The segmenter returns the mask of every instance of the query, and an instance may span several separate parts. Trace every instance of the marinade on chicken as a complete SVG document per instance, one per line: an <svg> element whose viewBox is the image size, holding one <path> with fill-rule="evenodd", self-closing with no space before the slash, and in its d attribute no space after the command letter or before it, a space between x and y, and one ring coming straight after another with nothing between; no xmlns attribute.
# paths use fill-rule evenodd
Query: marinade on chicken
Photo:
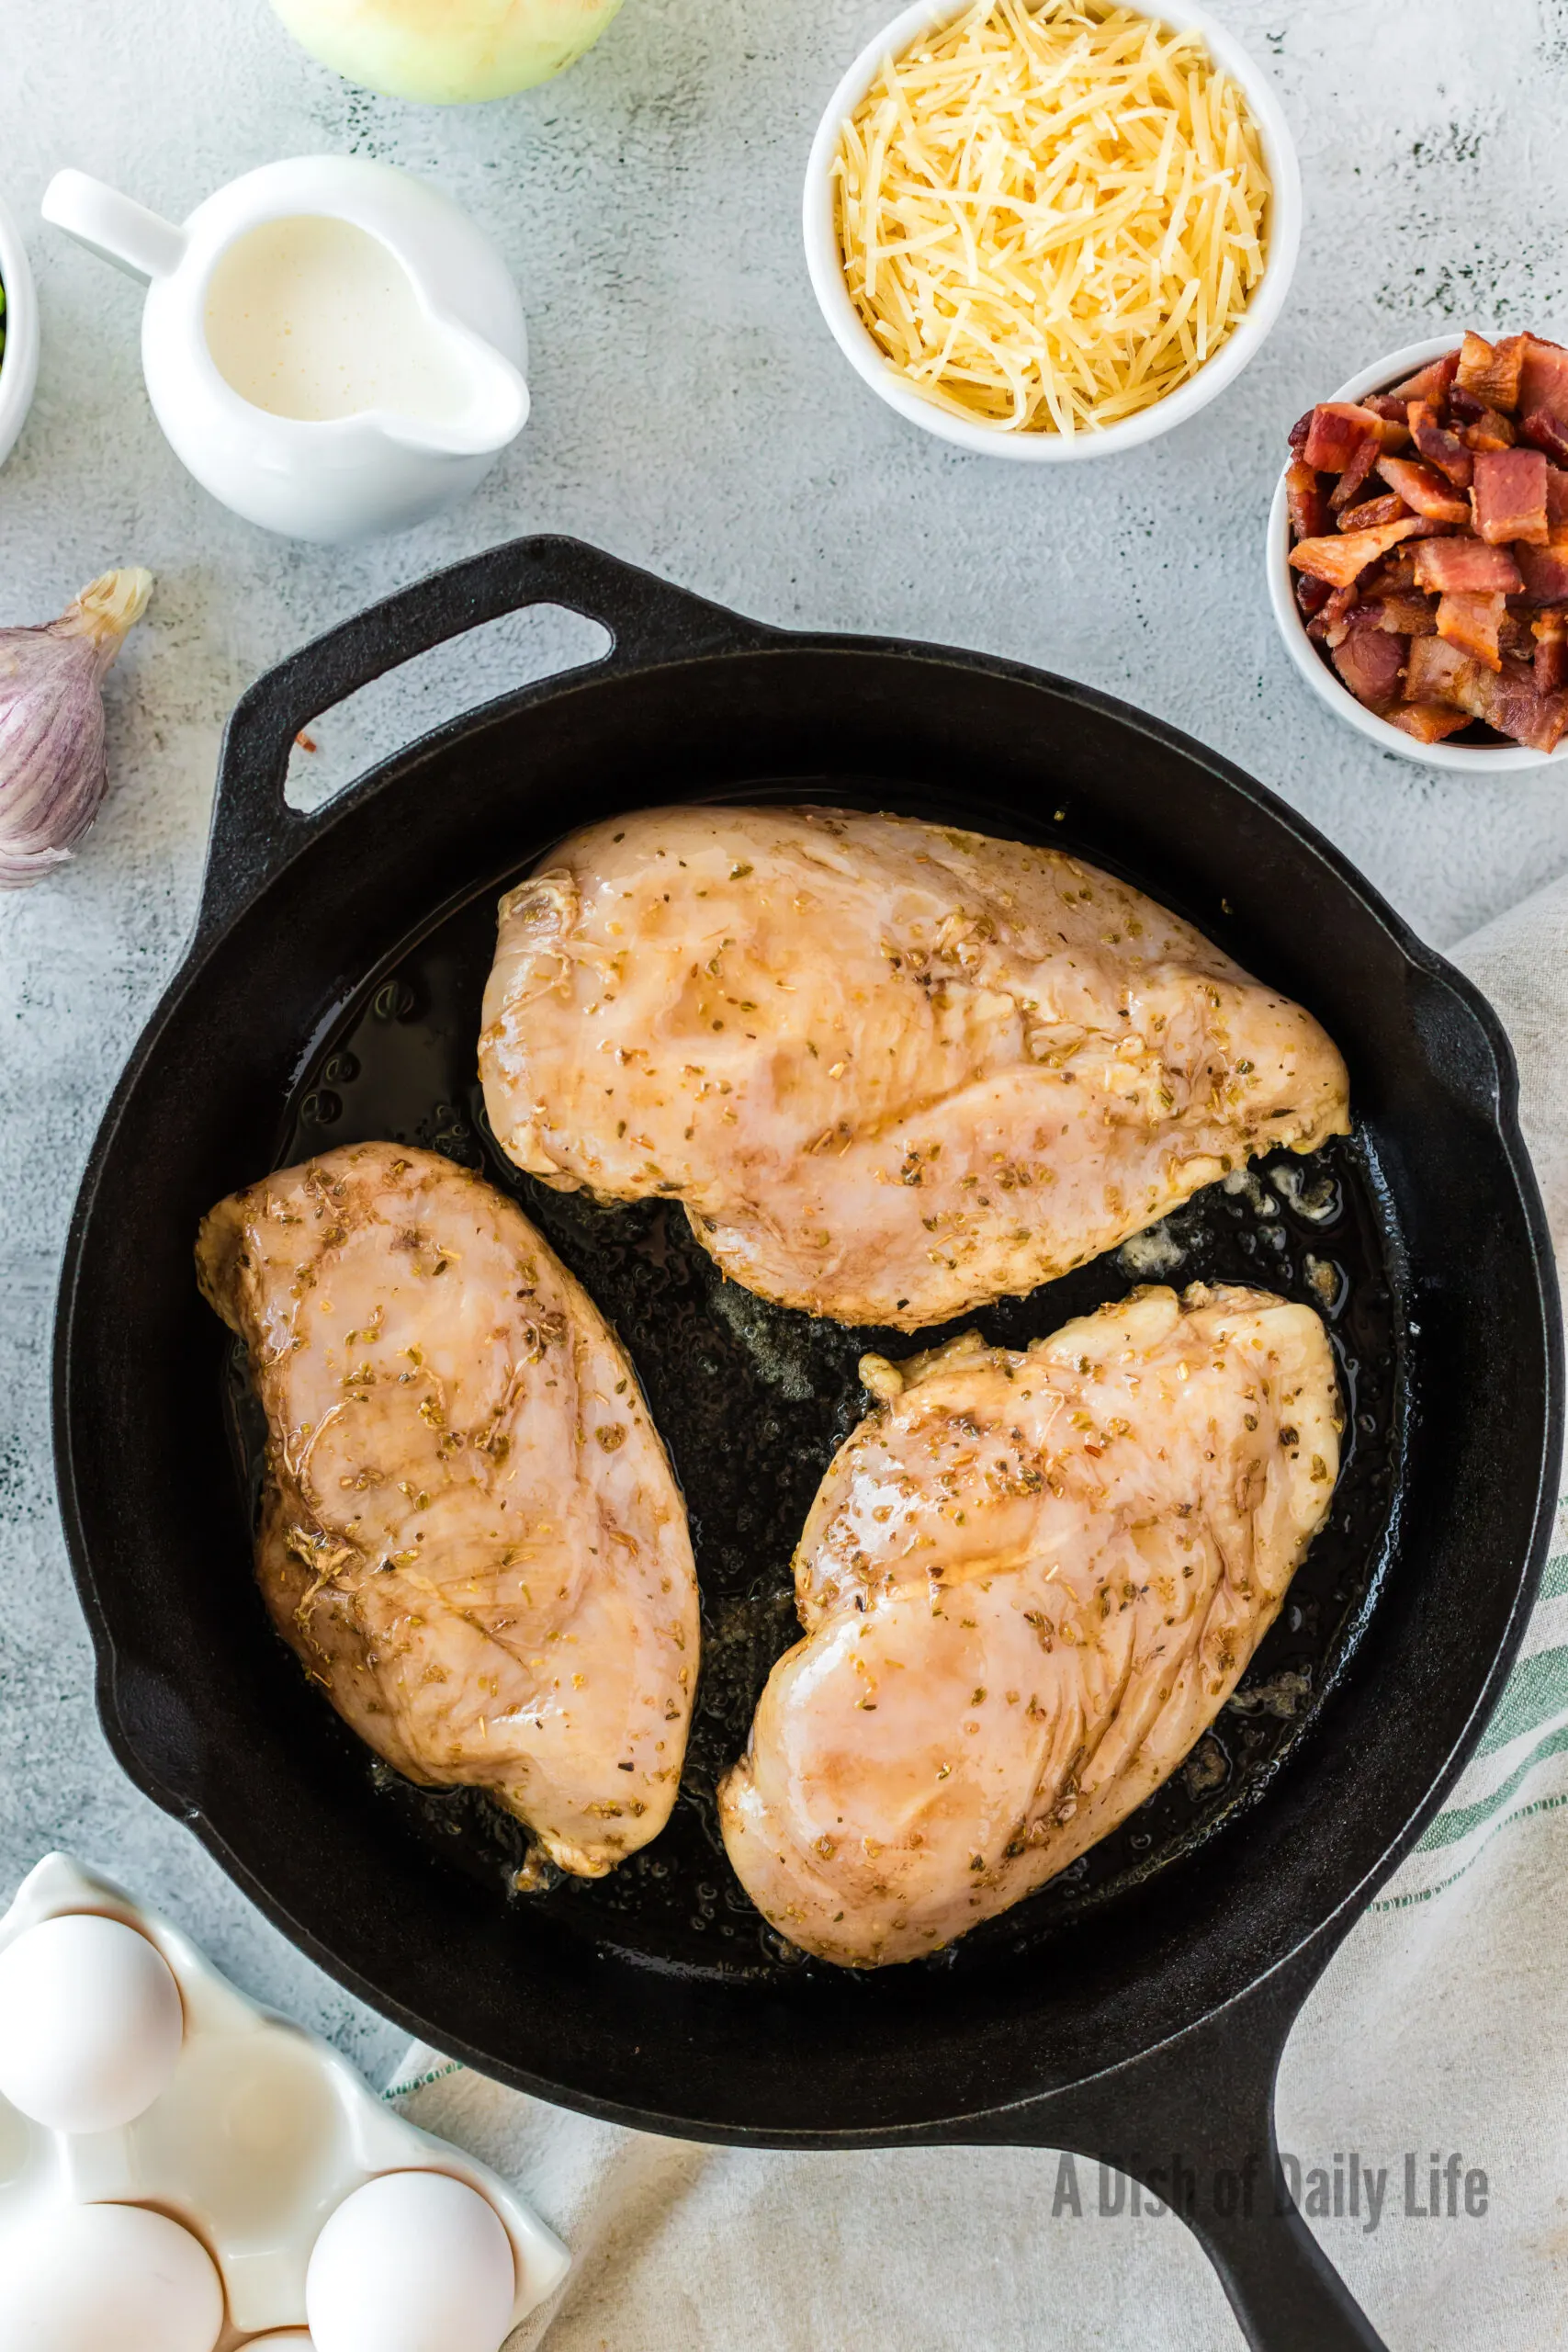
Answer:
<svg viewBox="0 0 1568 2352"><path fill-rule="evenodd" d="M773 1927L807 1951L848 1966L874 1967L934 1951L1032 1892L1111 1831L1177 1770L1233 1693L1328 1510L1337 1475L1341 1419L1328 1336L1314 1311L1256 1290L1145 1288L1015 1352L968 1335L900 1366L869 1356L862 1374L880 1401L829 1465L795 1554L795 1591L805 1638L774 1666L757 1709L750 1746L720 1787L722 1834L739 1880Z"/></svg>
<svg viewBox="0 0 1568 2352"><path fill-rule="evenodd" d="M845 1322L917 1330L1002 1295L1020 1295L1123 1242L1230 1170L1279 1145L1307 1152L1348 1126L1346 1068L1317 1022L1141 893L1061 853L897 817L761 806L654 808L577 833L502 902L497 954L486 993L479 1057L490 1124L512 1160L547 1183L620 1201L663 1195L684 1204L695 1232L729 1277L775 1301Z"/></svg>
<svg viewBox="0 0 1568 2352"><path fill-rule="evenodd" d="M339 1713L378 1755L416 1783L481 1787L526 1825L541 1849L568 1872L598 1877L659 1834L677 1795L698 1663L697 1593L685 1509L629 1362L592 1303L518 1208L481 1180L438 1156L380 1142L336 1150L265 1178L219 1204L202 1223L197 1259L204 1295L244 1341L269 1431L255 1567L273 1621Z"/></svg>

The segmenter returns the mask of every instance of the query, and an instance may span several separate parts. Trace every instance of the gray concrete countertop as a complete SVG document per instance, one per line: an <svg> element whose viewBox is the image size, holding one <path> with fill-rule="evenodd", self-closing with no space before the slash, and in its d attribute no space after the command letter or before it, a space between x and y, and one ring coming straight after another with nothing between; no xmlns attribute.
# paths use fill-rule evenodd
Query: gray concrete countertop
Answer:
<svg viewBox="0 0 1568 2352"><path fill-rule="evenodd" d="M1260 360L1201 418L1141 452L1070 469L1025 469L957 453L905 425L857 382L828 339L807 283L797 229L800 175L816 117L847 60L892 12L891 0L631 0L597 51L555 85L486 109L427 110L356 93L299 54L261 0L6 0L0 35L0 190L27 226L44 311L42 376L29 426L0 481L0 622L43 621L111 560L152 567L158 596L109 683L112 797L77 863L31 893L0 899L0 1487L6 1602L0 1617L0 1887L56 1843L109 1868L176 1917L243 1985L330 2033L375 2073L393 2057L398 2037L289 1950L181 1829L123 1781L96 1724L89 1648L65 1567L48 1453L49 1331L59 1254L80 1169L118 1068L180 951L195 906L223 715L249 680L310 635L438 564L528 529L569 530L772 622L889 632L989 649L1093 682L1194 732L1306 810L1432 940L1447 944L1568 865L1568 784L1560 771L1508 781L1444 777L1375 752L1310 697L1278 644L1261 582L1261 531L1286 430L1302 409L1372 357L1450 325L1537 326L1568 339L1567 43L1560 0L1213 0L1218 13L1274 72L1303 154L1307 222L1295 292ZM178 218L225 179L270 158L319 152L370 153L432 175L494 232L520 277L533 339L534 421L470 504L407 537L341 554L273 540L219 509L179 469L150 415L139 376L137 289L38 223L38 198L54 169L75 163ZM300 797L319 797L383 744L581 650L592 633L549 616L495 627L322 720Z"/></svg>

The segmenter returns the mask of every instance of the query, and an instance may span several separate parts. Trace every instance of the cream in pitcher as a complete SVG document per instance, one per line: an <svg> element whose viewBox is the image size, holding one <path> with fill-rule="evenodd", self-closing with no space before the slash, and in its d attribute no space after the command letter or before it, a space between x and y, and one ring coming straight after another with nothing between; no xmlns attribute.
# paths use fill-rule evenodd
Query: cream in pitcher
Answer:
<svg viewBox="0 0 1568 2352"><path fill-rule="evenodd" d="M295 537L340 542L410 526L466 496L526 422L525 329L514 283L489 238L446 197L407 173L362 159L319 157L267 165L220 189L179 229L77 171L58 174L44 198L45 217L150 286L141 330L143 366L153 410L177 455L205 488L248 519Z"/></svg>
<svg viewBox="0 0 1568 2352"><path fill-rule="evenodd" d="M408 417L439 419L459 413L468 397L465 377L442 339L429 335L407 270L388 246L352 221L321 215L300 215L265 222L237 239L220 258L209 284L205 319L208 346L222 378L243 399L272 414L314 423L380 409Z"/></svg>

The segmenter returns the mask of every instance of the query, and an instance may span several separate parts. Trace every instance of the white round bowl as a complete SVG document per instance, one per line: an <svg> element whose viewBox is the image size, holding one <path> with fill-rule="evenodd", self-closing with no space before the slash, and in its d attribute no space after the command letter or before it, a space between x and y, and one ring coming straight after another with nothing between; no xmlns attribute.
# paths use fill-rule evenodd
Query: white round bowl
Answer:
<svg viewBox="0 0 1568 2352"><path fill-rule="evenodd" d="M1198 375L1145 411L1103 429L1086 429L1068 436L1055 432L1010 430L959 419L921 397L886 360L856 311L845 281L836 224L832 168L843 125L864 97L888 55L898 56L922 33L964 13L954 0L916 0L863 49L832 94L816 134L806 172L803 221L807 269L823 315L841 351L867 384L898 413L928 432L972 452L1029 463L1062 463L1107 456L1144 444L1190 418L1229 385L1256 355L1280 312L1294 270L1300 242L1303 205L1299 167L1292 136L1271 85L1235 39L1203 11L1169 0L1147 0L1139 12L1166 26L1200 33L1213 59L1243 90L1260 133L1271 186L1268 258L1264 274L1239 324Z"/></svg>
<svg viewBox="0 0 1568 2352"><path fill-rule="evenodd" d="M0 199L0 279L6 289L5 351L0 362L0 465L4 464L19 435L34 396L39 363L39 318L35 286L21 235L13 216Z"/></svg>
<svg viewBox="0 0 1568 2352"><path fill-rule="evenodd" d="M1568 758L1568 738L1551 754L1517 745L1422 744L1372 712L1351 694L1309 637L1294 592L1294 577L1289 566L1291 541L1287 488L1288 460L1277 486L1269 520L1266 560L1270 601L1284 646L1305 681L1337 716L1382 750L1418 763L1454 771L1508 774L1556 764ZM1450 333L1406 347L1367 368L1325 398L1336 401L1356 401L1402 381L1458 345L1462 334Z"/></svg>

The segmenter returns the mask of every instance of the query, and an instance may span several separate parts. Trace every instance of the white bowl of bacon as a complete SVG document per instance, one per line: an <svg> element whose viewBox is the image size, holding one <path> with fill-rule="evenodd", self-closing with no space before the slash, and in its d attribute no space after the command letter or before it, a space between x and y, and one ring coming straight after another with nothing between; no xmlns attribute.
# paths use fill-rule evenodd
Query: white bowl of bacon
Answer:
<svg viewBox="0 0 1568 2352"><path fill-rule="evenodd" d="M1283 639L1303 678L1337 713L1385 750L1445 769L1508 773L1568 757L1568 347L1529 334L1487 341L1472 334L1415 345L1365 370L1299 422L1271 510L1267 554L1270 597Z"/></svg>

